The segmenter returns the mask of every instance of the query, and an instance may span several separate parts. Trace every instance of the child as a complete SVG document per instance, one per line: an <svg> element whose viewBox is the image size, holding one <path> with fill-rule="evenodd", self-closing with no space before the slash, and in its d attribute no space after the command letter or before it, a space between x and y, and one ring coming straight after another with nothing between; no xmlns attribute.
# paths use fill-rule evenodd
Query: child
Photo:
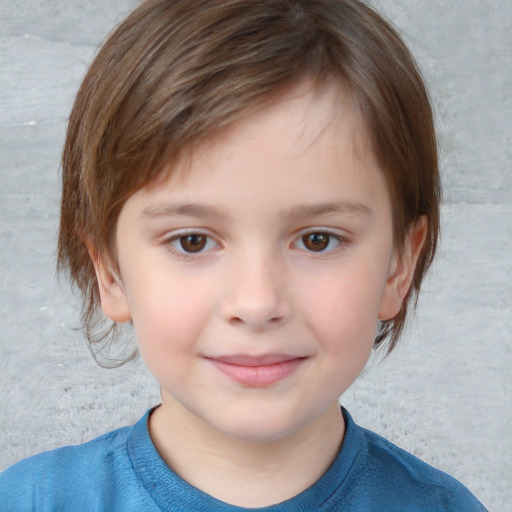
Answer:
<svg viewBox="0 0 512 512"><path fill-rule="evenodd" d="M128 17L101 49L84 80L71 115L64 153L59 262L84 295L83 324L91 345L119 338L118 324L132 323L141 356L161 387L162 404L146 414L135 426L117 430L83 445L56 450L19 463L0 475L1 510L210 511L263 510L274 511L477 511L485 509L460 483L356 424L337 401L361 372L373 348L387 340L392 351L405 324L408 303L413 302L435 253L439 222L439 182L432 114L423 82L407 49L392 28L368 7L356 0L149 0Z"/></svg>

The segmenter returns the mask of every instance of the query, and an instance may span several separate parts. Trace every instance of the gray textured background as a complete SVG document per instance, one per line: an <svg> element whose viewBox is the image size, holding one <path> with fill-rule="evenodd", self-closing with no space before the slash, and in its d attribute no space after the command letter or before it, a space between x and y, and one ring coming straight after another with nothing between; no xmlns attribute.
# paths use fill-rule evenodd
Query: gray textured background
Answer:
<svg viewBox="0 0 512 512"><path fill-rule="evenodd" d="M378 432L463 481L492 511L512 511L512 52L512 0L381 0L373 2L397 25L417 57L431 89L440 137L445 200L443 211L443 237L439 257L425 289L416 318L396 352L383 362L374 358L361 378L342 399L359 423ZM81 77L97 46L111 28L137 2L133 0L0 0L0 470L21 458L56 446L85 441L112 428L135 421L147 407L158 402L158 389L140 361L117 370L98 369L77 331L76 305L65 284L57 285L54 272L59 193L58 167L67 114Z"/></svg>

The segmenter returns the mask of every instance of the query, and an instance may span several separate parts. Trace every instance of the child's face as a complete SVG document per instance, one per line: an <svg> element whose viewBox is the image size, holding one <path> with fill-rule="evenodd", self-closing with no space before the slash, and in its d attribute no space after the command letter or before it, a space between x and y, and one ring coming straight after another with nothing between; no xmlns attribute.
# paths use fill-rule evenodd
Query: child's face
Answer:
<svg viewBox="0 0 512 512"><path fill-rule="evenodd" d="M397 313L410 278L408 266L398 262L393 248L392 213L384 178L369 148L363 123L348 99L342 97L334 84L315 92L307 81L242 121L194 153L192 161L175 170L169 178L135 193L124 205L118 221L116 243L120 277L98 266L103 311L116 322L132 319L142 357L162 388L163 405L181 410L184 418L200 418L205 427L242 439L263 441L284 437L307 426L338 406L338 397L353 383L368 359L374 340L378 319L389 319Z"/></svg>

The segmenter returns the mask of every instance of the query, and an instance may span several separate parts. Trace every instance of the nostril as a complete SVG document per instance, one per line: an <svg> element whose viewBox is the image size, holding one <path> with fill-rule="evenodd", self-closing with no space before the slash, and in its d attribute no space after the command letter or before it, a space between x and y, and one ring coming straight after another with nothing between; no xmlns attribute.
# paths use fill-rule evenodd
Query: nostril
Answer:
<svg viewBox="0 0 512 512"><path fill-rule="evenodd" d="M285 317L281 315L278 315L266 318L257 316L245 315L238 316L234 315L227 320L231 325L239 327L242 326L247 326L252 329L257 330L264 330L270 327L276 327L281 324Z"/></svg>
<svg viewBox="0 0 512 512"><path fill-rule="evenodd" d="M220 306L220 312L224 320L233 326L241 326L243 325L256 330L263 330L270 327L276 328L288 319L290 312L290 307L283 290L276 287L275 283L269 283L269 280L254 279L249 284L247 279L232 292L222 299Z"/></svg>

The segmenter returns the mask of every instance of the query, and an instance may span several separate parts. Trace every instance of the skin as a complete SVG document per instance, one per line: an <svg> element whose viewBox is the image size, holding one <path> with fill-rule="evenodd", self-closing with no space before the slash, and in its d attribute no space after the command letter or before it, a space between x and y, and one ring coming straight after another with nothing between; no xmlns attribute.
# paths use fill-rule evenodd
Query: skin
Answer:
<svg viewBox="0 0 512 512"><path fill-rule="evenodd" d="M118 220L116 236L117 269L108 268L91 250L97 273L103 310L109 318L120 323L132 320L142 358L161 386L162 404L150 417L150 434L163 459L186 481L225 502L247 507L264 506L290 498L316 482L333 461L343 441L344 425L338 400L364 368L372 349L378 320L395 317L408 290L425 233L424 218L413 227L400 255L394 249L391 205L384 178L369 145L366 131L358 110L334 82L318 88L307 81L276 95L273 103L248 115L198 150L159 181L136 192L124 205Z"/></svg>

